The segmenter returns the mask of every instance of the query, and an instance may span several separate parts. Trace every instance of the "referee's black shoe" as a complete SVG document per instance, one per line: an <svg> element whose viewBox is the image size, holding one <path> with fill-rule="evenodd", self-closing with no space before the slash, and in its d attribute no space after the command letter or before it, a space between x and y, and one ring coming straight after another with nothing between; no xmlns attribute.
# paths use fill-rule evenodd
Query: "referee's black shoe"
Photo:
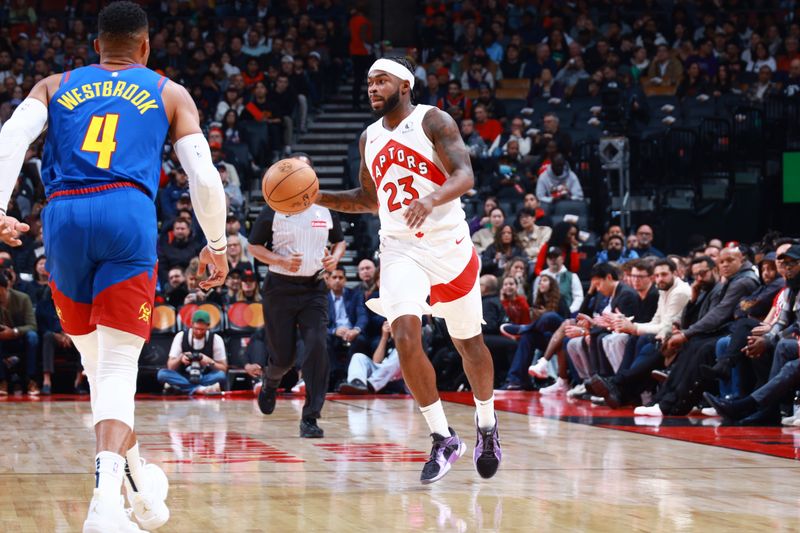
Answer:
<svg viewBox="0 0 800 533"><path fill-rule="evenodd" d="M323 429L318 426L316 419L310 418L302 418L300 425L300 438L321 438L325 435Z"/></svg>
<svg viewBox="0 0 800 533"><path fill-rule="evenodd" d="M277 388L267 386L264 382L258 396L258 405L262 413L268 415L274 412L276 404Z"/></svg>

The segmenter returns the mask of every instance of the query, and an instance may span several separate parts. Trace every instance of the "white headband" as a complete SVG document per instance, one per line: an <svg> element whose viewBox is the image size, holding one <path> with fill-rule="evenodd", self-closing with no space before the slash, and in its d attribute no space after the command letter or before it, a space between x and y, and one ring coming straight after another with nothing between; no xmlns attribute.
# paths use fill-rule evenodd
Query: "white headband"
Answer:
<svg viewBox="0 0 800 533"><path fill-rule="evenodd" d="M384 58L380 58L373 63L368 72L371 75L373 71L378 70L391 74L405 81L408 81L412 90L414 88L415 78L413 73L409 71L406 67L394 61Z"/></svg>

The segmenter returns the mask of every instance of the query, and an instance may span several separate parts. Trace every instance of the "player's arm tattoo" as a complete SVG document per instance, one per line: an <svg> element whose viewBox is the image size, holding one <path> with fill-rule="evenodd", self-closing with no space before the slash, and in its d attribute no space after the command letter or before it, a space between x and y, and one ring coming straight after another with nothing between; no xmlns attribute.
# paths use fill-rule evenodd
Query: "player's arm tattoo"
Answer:
<svg viewBox="0 0 800 533"><path fill-rule="evenodd" d="M468 151L462 139L458 125L450 115L439 109L434 108L428 111L423 120L423 129L431 140L438 155L449 175L444 185L431 195L435 205L439 205L458 198L472 188L474 184L474 175Z"/></svg>
<svg viewBox="0 0 800 533"><path fill-rule="evenodd" d="M361 160L359 173L360 187L343 191L320 191L315 203L336 211L351 213L376 213L378 208L377 193L374 182L365 163L364 156L366 140L366 130L360 138L360 144Z"/></svg>

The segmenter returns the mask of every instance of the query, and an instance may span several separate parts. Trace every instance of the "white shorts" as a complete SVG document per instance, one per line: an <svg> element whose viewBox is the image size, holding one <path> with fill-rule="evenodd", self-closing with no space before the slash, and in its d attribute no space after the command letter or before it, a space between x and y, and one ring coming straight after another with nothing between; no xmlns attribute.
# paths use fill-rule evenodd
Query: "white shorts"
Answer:
<svg viewBox="0 0 800 533"><path fill-rule="evenodd" d="M468 227L465 222L453 231L412 240L385 236L381 238L380 257L380 297L366 302L369 308L385 317L391 323L400 316L413 315L420 318L427 313L444 319L451 337L458 339L467 339L480 335L483 318L479 281L480 261L469 235ZM430 296L430 305L426 302Z"/></svg>

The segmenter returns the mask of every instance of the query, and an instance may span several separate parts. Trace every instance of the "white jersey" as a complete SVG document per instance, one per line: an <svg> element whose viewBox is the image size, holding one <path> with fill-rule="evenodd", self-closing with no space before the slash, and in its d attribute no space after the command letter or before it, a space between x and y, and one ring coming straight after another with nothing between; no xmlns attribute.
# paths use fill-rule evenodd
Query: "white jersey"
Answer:
<svg viewBox="0 0 800 533"><path fill-rule="evenodd" d="M439 189L447 181L448 175L431 142L423 130L423 118L433 106L417 105L412 113L399 123L394 130L387 130L383 125L383 118L368 126L364 157L366 165L376 186L381 226L380 235L408 239L421 238L427 234L452 231L464 224L465 215L459 198L434 208L421 227L413 230L409 229L403 216L406 208L414 199L426 196Z"/></svg>

